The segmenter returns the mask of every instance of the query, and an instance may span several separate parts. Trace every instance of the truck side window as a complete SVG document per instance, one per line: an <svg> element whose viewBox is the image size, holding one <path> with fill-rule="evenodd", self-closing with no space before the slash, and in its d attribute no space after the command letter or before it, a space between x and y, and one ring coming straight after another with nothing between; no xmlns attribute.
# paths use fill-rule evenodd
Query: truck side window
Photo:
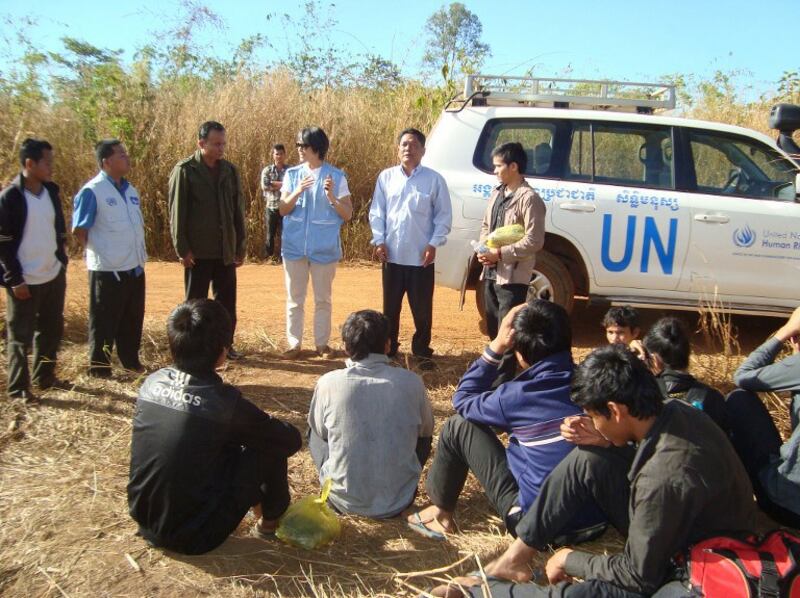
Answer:
<svg viewBox="0 0 800 598"><path fill-rule="evenodd" d="M672 155L671 131L669 127L631 125L611 123L576 123L573 128L569 159L569 171L565 178L572 180L590 181L603 184L670 189L674 188L674 173Z"/></svg>
<svg viewBox="0 0 800 598"><path fill-rule="evenodd" d="M519 142L523 145L528 159L525 174L529 176L546 176L550 170L554 135L556 128L554 124L549 121L521 119L495 119L487 122L476 149L474 162L476 167L487 172L493 172L491 153L499 145L509 142Z"/></svg>
<svg viewBox="0 0 800 598"><path fill-rule="evenodd" d="M794 200L794 183L796 170L791 163L771 148L756 141L722 133L689 130L689 137L697 188L702 193L763 199Z"/></svg>

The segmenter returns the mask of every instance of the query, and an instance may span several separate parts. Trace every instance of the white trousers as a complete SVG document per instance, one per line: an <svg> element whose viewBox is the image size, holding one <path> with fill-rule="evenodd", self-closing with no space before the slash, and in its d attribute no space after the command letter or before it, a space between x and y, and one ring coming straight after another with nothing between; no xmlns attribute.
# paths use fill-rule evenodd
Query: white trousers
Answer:
<svg viewBox="0 0 800 598"><path fill-rule="evenodd" d="M304 320L304 306L307 293L309 274L313 288L314 300L314 321L313 330L315 346L322 347L328 344L331 332L332 302L332 285L338 263L322 264L311 262L306 258L298 260L289 260L284 258L283 263L285 274L285 283L287 291L286 331L289 348L301 347L302 343Z"/></svg>

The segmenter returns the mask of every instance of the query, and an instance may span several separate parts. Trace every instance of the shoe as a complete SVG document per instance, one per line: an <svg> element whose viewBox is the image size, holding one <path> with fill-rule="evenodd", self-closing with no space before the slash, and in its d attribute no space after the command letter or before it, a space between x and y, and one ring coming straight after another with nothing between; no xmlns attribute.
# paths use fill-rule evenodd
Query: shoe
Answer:
<svg viewBox="0 0 800 598"><path fill-rule="evenodd" d="M328 359L333 359L336 355L336 351L327 345L315 348L317 353L321 358Z"/></svg>
<svg viewBox="0 0 800 598"><path fill-rule="evenodd" d="M418 366L420 370L426 371L430 371L435 369L436 367L434 362L431 358L427 357L423 357L417 356Z"/></svg>
<svg viewBox="0 0 800 598"><path fill-rule="evenodd" d="M15 393L7 395L9 399L20 402L24 405L37 405L41 403L40 399L29 390L24 390Z"/></svg>
<svg viewBox="0 0 800 598"><path fill-rule="evenodd" d="M282 357L286 359L295 359L299 357L301 352L300 346L296 346L288 349L282 353Z"/></svg>
<svg viewBox="0 0 800 598"><path fill-rule="evenodd" d="M235 361L240 360L244 358L244 354L236 350L232 347L230 347L227 352L227 356L228 360Z"/></svg>
<svg viewBox="0 0 800 598"><path fill-rule="evenodd" d="M58 377L52 377L54 378L44 381L40 381L36 384L40 390L56 389L59 390L71 390L74 385L70 381L57 378Z"/></svg>
<svg viewBox="0 0 800 598"><path fill-rule="evenodd" d="M123 365L123 368L128 372L139 374L146 373L146 369L141 363L137 363L132 366L127 366Z"/></svg>
<svg viewBox="0 0 800 598"><path fill-rule="evenodd" d="M88 375L91 377L105 379L110 379L112 376L112 371L110 366L106 367L90 366L87 371Z"/></svg>

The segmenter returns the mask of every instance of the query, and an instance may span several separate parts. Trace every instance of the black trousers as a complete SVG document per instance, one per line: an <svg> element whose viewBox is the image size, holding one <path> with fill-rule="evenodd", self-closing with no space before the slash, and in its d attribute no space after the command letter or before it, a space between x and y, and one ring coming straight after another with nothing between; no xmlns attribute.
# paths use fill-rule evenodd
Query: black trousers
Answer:
<svg viewBox="0 0 800 598"><path fill-rule="evenodd" d="M563 582L553 586L540 586L533 583L515 584L511 582L489 581L490 595L494 598L645 598L646 595L625 590L607 582L595 579L580 583L571 583ZM677 582L672 582L659 589L653 598L688 598L692 595ZM484 594L478 586L470 590L471 596L478 598L483 598Z"/></svg>
<svg viewBox="0 0 800 598"><path fill-rule="evenodd" d="M627 476L635 452L631 447L606 449L593 447L577 447L548 476L536 500L517 526L519 537L529 546L542 550L555 543L568 527L575 514L599 508L622 535L627 535L629 524L628 508L630 493L630 483ZM532 583L515 585L509 582L490 582L491 594L498 598L583 598L641 598L645 595L626 590L607 582L595 579L580 583L561 583L554 586L540 586ZM654 595L660 598L671 598L688 595L679 583L669 583ZM480 588L470 590L474 597L482 596Z"/></svg>
<svg viewBox="0 0 800 598"><path fill-rule="evenodd" d="M145 275L143 271L137 276L134 271L123 272L89 271L89 323L90 371L111 371L110 360L113 348L116 343L118 356L123 368L135 370L141 366L139 359L145 308Z"/></svg>
<svg viewBox="0 0 800 598"><path fill-rule="evenodd" d="M186 300L208 297L209 285L212 291L213 299L219 302L227 309L232 321L232 332L235 332L236 324L236 301L237 283L236 268L234 264L225 265L221 259L195 259L195 265L191 268L185 268L184 273Z"/></svg>
<svg viewBox="0 0 800 598"><path fill-rule="evenodd" d="M11 289L6 288L7 304L7 335L8 373L7 395L14 396L30 389L31 380L28 368L27 351L33 346L33 360L32 377L34 382L44 388L49 387L54 381L57 351L63 335L64 323L63 315L66 285L66 275L63 269L51 282L35 285L28 285L31 295L30 299L20 300L15 297Z"/></svg>
<svg viewBox="0 0 800 598"><path fill-rule="evenodd" d="M268 209L266 211L266 241L265 256L269 257L273 256L277 257L280 255L275 253L276 246L279 239L282 226L282 216L280 216L278 209Z"/></svg>
<svg viewBox="0 0 800 598"><path fill-rule="evenodd" d="M439 440L426 482L426 491L432 503L438 507L450 512L455 511L458 498L462 491L469 471L472 471L481 484L488 499L499 516L505 521L509 510L516 504L519 491L517 483L508 466L504 447L490 427L468 421L459 415L453 415L445 423L440 433ZM513 526L509 529L513 534Z"/></svg>
<svg viewBox="0 0 800 598"><path fill-rule="evenodd" d="M387 262L383 264L382 278L383 286L383 312L390 321L390 355L396 354L399 346L399 327L403 296L407 294L415 328L415 332L412 338L412 354L422 357L429 357L434 353L430 348L434 283L434 264L425 267L401 265Z"/></svg>
<svg viewBox="0 0 800 598"><path fill-rule="evenodd" d="M235 530L250 508L256 504L261 504L263 519L277 520L286 510L290 503L290 494L288 480L288 458L271 455L268 459L261 453L244 447L233 469L224 494L218 504L218 508L211 514L197 535L195 541L185 546L165 547L189 554L201 554L207 552L220 545Z"/></svg>
<svg viewBox="0 0 800 598"><path fill-rule="evenodd" d="M487 332L492 340L496 337L499 329L499 325L502 320L512 308L525 302L527 297L528 285L522 284L512 284L500 285L494 280L484 280L484 294L485 316L487 327ZM504 355L499 367L501 373L492 385L495 387L514 378L516 374L517 363L513 351L508 351Z"/></svg>
<svg viewBox="0 0 800 598"><path fill-rule="evenodd" d="M726 404L732 435L732 443L750 478L758 505L763 511L780 524L795 528L800 528L800 504L797 512L787 509L774 501L761 481L760 474L764 468L775 467L780 463L780 449L782 440L773 420L765 406L756 393L736 388L726 398Z"/></svg>

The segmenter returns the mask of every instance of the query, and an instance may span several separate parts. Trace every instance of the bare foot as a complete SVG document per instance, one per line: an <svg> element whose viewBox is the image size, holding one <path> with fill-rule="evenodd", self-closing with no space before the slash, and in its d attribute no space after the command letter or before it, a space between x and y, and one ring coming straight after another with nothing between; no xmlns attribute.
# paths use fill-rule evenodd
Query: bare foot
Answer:
<svg viewBox="0 0 800 598"><path fill-rule="evenodd" d="M406 517L408 522L412 527L422 526L426 529L439 534L452 534L456 532L456 528L452 513L445 511L434 505L431 505L421 510Z"/></svg>

